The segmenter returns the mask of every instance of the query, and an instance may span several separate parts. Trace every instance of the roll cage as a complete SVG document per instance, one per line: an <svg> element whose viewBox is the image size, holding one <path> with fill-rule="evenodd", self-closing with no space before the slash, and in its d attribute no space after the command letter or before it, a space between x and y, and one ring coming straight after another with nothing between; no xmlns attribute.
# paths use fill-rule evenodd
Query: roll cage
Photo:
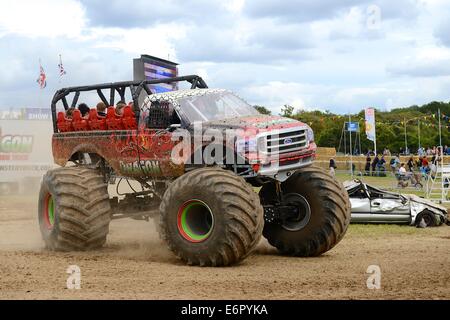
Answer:
<svg viewBox="0 0 450 320"><path fill-rule="evenodd" d="M140 109L138 105L138 99L143 89L148 95L153 94L148 86L149 85L165 83L181 82L186 81L191 84L191 89L201 88L209 88L205 82L200 76L194 75L190 75L186 76L176 77L164 79L117 82L83 86L72 87L64 88L57 90L52 99L51 109L54 133L58 132L57 124L56 105L61 100L65 110L76 106L81 92L92 91L96 91L101 101L107 105L113 106L116 92L120 95L121 100L125 101L125 93L128 88L130 90L135 110L136 119L139 119ZM70 93L76 93L69 105L67 97ZM109 101L106 97L102 90L106 90L109 89Z"/></svg>

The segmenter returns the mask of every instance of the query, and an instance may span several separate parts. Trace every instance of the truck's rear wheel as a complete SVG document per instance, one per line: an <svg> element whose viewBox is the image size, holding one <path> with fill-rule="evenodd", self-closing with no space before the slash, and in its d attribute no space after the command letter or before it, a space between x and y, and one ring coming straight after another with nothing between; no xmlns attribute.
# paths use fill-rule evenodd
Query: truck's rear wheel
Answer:
<svg viewBox="0 0 450 320"><path fill-rule="evenodd" d="M103 176L96 170L79 167L65 167L52 170L46 173L42 182L39 197L38 215L41 233L47 248L51 250L65 251L86 250L99 248L105 243L111 218L109 197L106 185L103 180Z"/></svg>
<svg viewBox="0 0 450 320"><path fill-rule="evenodd" d="M344 235L350 222L351 209L347 192L337 180L323 170L314 166L310 166L299 170L286 181L281 184L282 204L287 205L293 205L298 207L299 216L282 222L266 222L263 232L264 237L282 253L295 256L317 256L329 250L337 244ZM275 182L264 185L260 191L260 197L263 205L273 205L280 202L277 195Z"/></svg>
<svg viewBox="0 0 450 320"><path fill-rule="evenodd" d="M165 192L161 205L160 230L162 238L167 242L170 249L179 257L190 265L211 266L221 266L234 264L245 258L260 240L263 226L263 211L257 195L245 181L231 172L216 168L202 168L187 173L173 182Z"/></svg>

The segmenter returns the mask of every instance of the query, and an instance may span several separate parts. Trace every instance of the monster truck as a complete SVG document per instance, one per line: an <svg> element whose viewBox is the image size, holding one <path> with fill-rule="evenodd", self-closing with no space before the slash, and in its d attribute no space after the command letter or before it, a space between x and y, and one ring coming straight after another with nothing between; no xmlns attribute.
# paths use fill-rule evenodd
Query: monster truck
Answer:
<svg viewBox="0 0 450 320"><path fill-rule="evenodd" d="M54 161L59 167L48 172L43 178L39 199L39 219L41 232L47 247L52 250L86 250L99 248L105 243L111 220L128 217L136 219L159 219L158 227L160 234L174 253L189 265L222 266L234 264L244 259L258 243L262 235L283 254L295 256L317 256L329 250L341 240L350 222L350 204L347 192L339 182L325 171L313 165L316 146L311 128L302 122L287 118L259 114L254 108L227 90L209 89L203 79L197 76L185 76L160 80L114 83L61 89L55 93L51 106L54 128L52 143ZM100 117L94 108L83 118L76 109L71 119L65 117L64 109L76 106L81 93L94 91L108 107L106 117ZM153 84L168 84L176 81L190 84L190 89L154 94L149 86ZM108 184L118 184L123 181L139 184L140 188L119 196L108 193ZM117 115L113 106L117 94L122 101L129 90L132 101L123 110L123 115ZM109 100L105 98L104 90L109 90ZM69 107L69 94L72 99ZM259 196L255 191L259 187Z"/></svg>

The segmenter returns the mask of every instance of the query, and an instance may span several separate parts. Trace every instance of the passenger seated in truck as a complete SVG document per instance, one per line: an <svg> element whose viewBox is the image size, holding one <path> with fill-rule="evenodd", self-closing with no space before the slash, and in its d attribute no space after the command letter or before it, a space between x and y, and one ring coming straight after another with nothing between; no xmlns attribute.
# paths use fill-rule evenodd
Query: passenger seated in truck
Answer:
<svg viewBox="0 0 450 320"><path fill-rule="evenodd" d="M90 108L84 103L82 103L78 105L78 109L80 112L82 117L84 117L88 115L90 110Z"/></svg>
<svg viewBox="0 0 450 320"><path fill-rule="evenodd" d="M73 107L71 107L67 109L65 113L65 117L68 119L72 119L73 111L76 109Z"/></svg>
<svg viewBox="0 0 450 320"><path fill-rule="evenodd" d="M106 117L106 107L105 103L101 102L100 102L96 105L97 113L98 115L104 117Z"/></svg>
<svg viewBox="0 0 450 320"><path fill-rule="evenodd" d="M116 114L120 116L123 115L123 109L126 105L127 104L123 101L119 101L116 105Z"/></svg>

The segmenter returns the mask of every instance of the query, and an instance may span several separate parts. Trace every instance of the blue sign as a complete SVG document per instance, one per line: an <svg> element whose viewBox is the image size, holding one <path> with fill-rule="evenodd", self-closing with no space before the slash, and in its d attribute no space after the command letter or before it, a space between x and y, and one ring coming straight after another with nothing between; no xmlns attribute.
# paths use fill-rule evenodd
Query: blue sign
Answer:
<svg viewBox="0 0 450 320"><path fill-rule="evenodd" d="M352 132L359 132L359 123L357 122L347 122L347 131Z"/></svg>

